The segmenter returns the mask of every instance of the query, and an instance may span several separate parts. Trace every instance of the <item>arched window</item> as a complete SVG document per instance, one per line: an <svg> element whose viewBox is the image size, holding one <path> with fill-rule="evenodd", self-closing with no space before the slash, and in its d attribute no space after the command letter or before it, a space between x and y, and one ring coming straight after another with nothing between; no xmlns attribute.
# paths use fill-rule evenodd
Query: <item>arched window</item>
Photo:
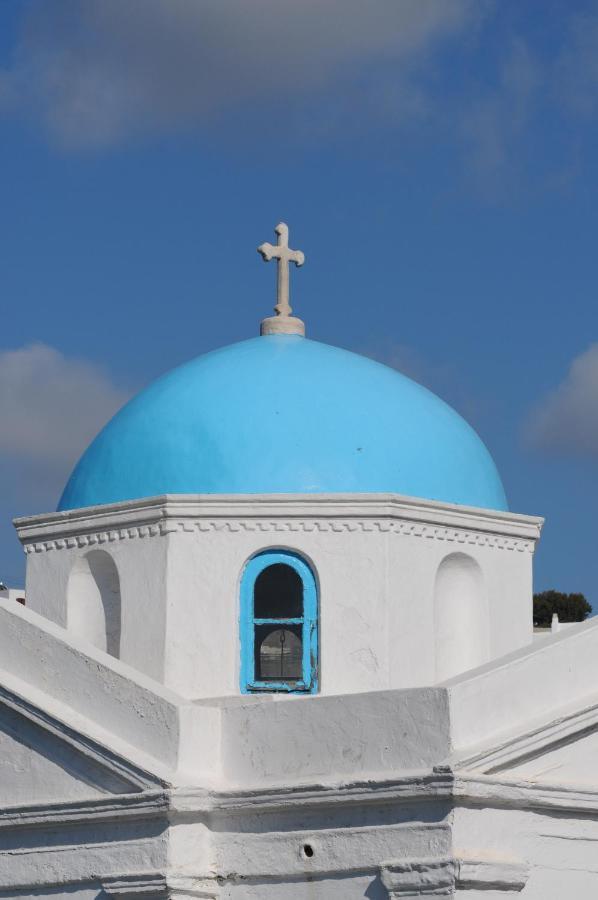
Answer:
<svg viewBox="0 0 598 900"><path fill-rule="evenodd" d="M289 551L269 551L259 554L250 560L244 572L241 589L241 692L315 692L317 688L317 591L313 573L305 561Z"/></svg>

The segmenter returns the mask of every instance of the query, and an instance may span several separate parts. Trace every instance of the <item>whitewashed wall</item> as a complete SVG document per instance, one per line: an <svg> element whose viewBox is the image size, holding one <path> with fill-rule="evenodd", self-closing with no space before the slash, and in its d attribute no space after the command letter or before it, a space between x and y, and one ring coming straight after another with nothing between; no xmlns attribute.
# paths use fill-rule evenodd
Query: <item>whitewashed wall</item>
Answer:
<svg viewBox="0 0 598 900"><path fill-rule="evenodd" d="M81 602L91 603L80 573L89 571L88 557L99 550L110 555L118 573L121 612L120 658L189 697L234 696L239 690L239 586L245 564L253 554L273 547L301 553L314 569L320 593L320 686L325 695L429 684L523 646L532 640L532 558L542 519L477 510L392 495L264 496L190 496L164 497L17 520L16 525L27 554L27 606L65 627L76 623L78 637L84 637L85 616L76 615L78 577L81 582ZM93 637L102 613L98 605L90 616L89 639L104 650L107 638Z"/></svg>
<svg viewBox="0 0 598 900"><path fill-rule="evenodd" d="M266 696L187 701L17 603L0 600L0 741L5 758L0 770L0 897L171 898L202 897L213 900L345 900L437 895L485 900L519 896L524 900L595 900L597 887L598 791L596 771L598 620L581 623L440 686L300 699Z"/></svg>

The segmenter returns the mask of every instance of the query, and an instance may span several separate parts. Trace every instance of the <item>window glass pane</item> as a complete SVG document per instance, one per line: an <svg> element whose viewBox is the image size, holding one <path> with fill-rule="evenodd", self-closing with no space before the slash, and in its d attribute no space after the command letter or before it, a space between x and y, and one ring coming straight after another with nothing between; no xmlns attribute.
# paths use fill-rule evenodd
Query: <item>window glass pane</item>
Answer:
<svg viewBox="0 0 598 900"><path fill-rule="evenodd" d="M260 573L255 582L254 589L254 618L291 618L303 616L303 585L300 577L294 568L285 564L279 563L267 567Z"/></svg>
<svg viewBox="0 0 598 900"><path fill-rule="evenodd" d="M293 682L302 679L302 646L301 625L291 625L281 628L270 625L257 625L255 639L255 678L259 681L276 681Z"/></svg>

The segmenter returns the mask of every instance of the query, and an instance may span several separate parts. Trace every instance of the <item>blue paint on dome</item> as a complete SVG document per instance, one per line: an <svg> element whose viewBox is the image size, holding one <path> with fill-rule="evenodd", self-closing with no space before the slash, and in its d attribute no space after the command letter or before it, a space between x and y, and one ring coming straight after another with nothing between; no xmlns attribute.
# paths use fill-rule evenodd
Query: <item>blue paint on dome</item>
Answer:
<svg viewBox="0 0 598 900"><path fill-rule="evenodd" d="M252 339L203 355L161 377L120 410L90 445L72 473L59 504L59 511L169 493L295 493L390 492L452 503L501 510L507 509L503 486L491 456L473 429L451 408L426 389L391 368L353 353L293 335L271 335Z"/></svg>

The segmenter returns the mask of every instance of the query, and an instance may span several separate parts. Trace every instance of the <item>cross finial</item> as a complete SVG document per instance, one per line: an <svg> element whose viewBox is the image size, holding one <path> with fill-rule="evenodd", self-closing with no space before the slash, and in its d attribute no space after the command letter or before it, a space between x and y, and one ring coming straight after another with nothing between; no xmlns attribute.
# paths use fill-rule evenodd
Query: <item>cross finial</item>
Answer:
<svg viewBox="0 0 598 900"><path fill-rule="evenodd" d="M289 300L289 263L293 262L298 267L304 264L305 258L303 252L289 248L288 242L289 230L286 224L281 222L276 226L275 231L278 236L278 242L276 246L265 242L257 248L265 262L275 259L278 265L277 286L277 302L274 308L276 315L263 320L261 324L261 334L286 333L303 335L305 331L303 322L291 315L292 311Z"/></svg>

